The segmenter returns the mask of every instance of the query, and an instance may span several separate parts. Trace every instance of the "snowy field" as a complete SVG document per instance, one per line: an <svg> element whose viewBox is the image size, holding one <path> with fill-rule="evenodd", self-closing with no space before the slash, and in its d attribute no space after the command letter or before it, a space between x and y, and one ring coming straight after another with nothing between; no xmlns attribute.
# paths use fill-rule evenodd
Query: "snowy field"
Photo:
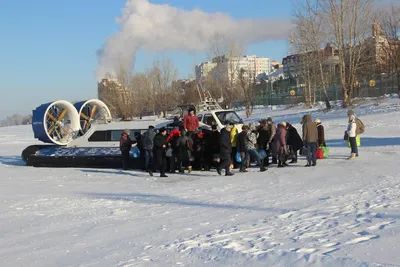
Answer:
<svg viewBox="0 0 400 267"><path fill-rule="evenodd" d="M245 174L237 173L233 177L218 176L215 171L205 173L195 172L190 175L171 175L167 178L151 177L142 172L105 169L59 169L26 167L20 159L20 153L27 146L35 142L30 126L0 128L0 266L298 266L400 266L400 150L400 100L392 98L377 106L373 101L363 103L355 110L366 126L359 158L354 161L344 160L351 152L342 138L347 125L346 110L337 109L327 113L314 109L310 111L314 119L319 117L325 126L326 135L330 148L330 159L319 160L316 168L304 168L305 161L302 157L298 164L282 169L271 167L266 173L259 173L257 167ZM271 116L276 122L289 121L301 132L299 121L307 111L299 107L288 109L281 107L275 110L256 109L253 120Z"/></svg>

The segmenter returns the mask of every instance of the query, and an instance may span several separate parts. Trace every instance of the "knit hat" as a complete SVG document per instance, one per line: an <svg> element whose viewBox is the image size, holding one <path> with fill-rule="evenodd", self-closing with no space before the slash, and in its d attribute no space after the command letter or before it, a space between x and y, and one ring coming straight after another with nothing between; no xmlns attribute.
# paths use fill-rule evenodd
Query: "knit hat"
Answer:
<svg viewBox="0 0 400 267"><path fill-rule="evenodd" d="M124 132L125 133L129 135L130 134L130 130L129 129L125 129Z"/></svg>
<svg viewBox="0 0 400 267"><path fill-rule="evenodd" d="M166 131L166 129L167 128L163 127L159 129L160 134L161 133Z"/></svg>
<svg viewBox="0 0 400 267"><path fill-rule="evenodd" d="M349 118L352 122L353 121L355 120L355 115L350 115Z"/></svg>
<svg viewBox="0 0 400 267"><path fill-rule="evenodd" d="M354 115L354 111L352 110L348 110L347 114L348 116L353 115Z"/></svg>
<svg viewBox="0 0 400 267"><path fill-rule="evenodd" d="M227 129L232 129L234 127L232 125L228 124L224 127Z"/></svg>
<svg viewBox="0 0 400 267"><path fill-rule="evenodd" d="M315 119L315 121L313 122L317 123L321 123L321 120L319 119Z"/></svg>
<svg viewBox="0 0 400 267"><path fill-rule="evenodd" d="M278 123L281 125L285 127L286 127L286 122L280 122L282 123Z"/></svg>
<svg viewBox="0 0 400 267"><path fill-rule="evenodd" d="M270 117L268 117L267 121L272 122L272 118Z"/></svg>

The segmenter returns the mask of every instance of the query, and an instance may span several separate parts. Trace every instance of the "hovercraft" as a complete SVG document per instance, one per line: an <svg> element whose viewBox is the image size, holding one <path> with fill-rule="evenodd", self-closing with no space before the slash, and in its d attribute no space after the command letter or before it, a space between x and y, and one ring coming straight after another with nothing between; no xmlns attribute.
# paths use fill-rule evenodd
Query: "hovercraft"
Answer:
<svg viewBox="0 0 400 267"><path fill-rule="evenodd" d="M151 124L156 130L165 127L169 130L175 127L174 121L165 119L122 121L113 121L110 111L104 102L97 99L91 99L73 104L64 100L60 100L40 105L33 111L32 126L34 137L46 144L32 145L24 149L21 156L26 165L37 167L74 167L97 168L121 168L121 153L119 147L121 133L126 129L130 129L131 135L139 145L141 136ZM224 110L214 101L210 106L210 101L206 100L196 107L198 111L197 115L202 129L209 129L215 124L220 131L227 123L234 123L240 133L243 122L234 110ZM131 169L143 169L144 161L140 154L139 146L134 146L131 151Z"/></svg>
<svg viewBox="0 0 400 267"><path fill-rule="evenodd" d="M172 121L166 120L112 121L111 114L107 106L101 101L97 99L93 99L73 104L64 100L60 100L44 104L33 110L32 123L32 128L34 133L34 137L46 144L34 145L29 146L23 150L21 156L26 165L37 167L72 167L105 168L117 168L121 167L121 153L119 147L119 142L121 134L125 129L130 129L131 133L131 139L134 136L139 143L141 135L152 125L157 129L168 125ZM143 162L140 160L138 147L131 149L131 167L135 169L142 168Z"/></svg>

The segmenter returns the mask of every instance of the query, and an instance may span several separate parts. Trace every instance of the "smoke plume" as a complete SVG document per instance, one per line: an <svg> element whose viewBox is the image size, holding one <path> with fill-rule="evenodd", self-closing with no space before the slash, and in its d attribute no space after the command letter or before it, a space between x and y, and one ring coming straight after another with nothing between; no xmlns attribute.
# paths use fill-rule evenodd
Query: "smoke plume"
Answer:
<svg viewBox="0 0 400 267"><path fill-rule="evenodd" d="M207 13L197 9L188 11L170 6L153 4L146 0L127 0L121 16L116 20L120 26L120 30L108 38L103 47L98 51L99 63L96 75L99 81L108 73L112 74L121 66L128 67L132 66L136 52L140 50L155 51L180 50L190 52L200 52L206 50L213 36L220 35L228 36L231 40L235 40L247 45L267 40L278 40L287 39L291 25L291 20L267 19L249 19L235 20L231 17L222 13Z"/></svg>

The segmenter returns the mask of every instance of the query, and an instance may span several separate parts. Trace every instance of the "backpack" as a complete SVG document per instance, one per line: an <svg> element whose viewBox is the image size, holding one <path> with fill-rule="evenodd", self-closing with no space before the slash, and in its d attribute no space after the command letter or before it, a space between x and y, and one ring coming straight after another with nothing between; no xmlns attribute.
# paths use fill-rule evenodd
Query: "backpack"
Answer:
<svg viewBox="0 0 400 267"><path fill-rule="evenodd" d="M356 131L357 135L361 134L365 132L365 126L362 121L358 118L356 118L356 124L357 128Z"/></svg>

